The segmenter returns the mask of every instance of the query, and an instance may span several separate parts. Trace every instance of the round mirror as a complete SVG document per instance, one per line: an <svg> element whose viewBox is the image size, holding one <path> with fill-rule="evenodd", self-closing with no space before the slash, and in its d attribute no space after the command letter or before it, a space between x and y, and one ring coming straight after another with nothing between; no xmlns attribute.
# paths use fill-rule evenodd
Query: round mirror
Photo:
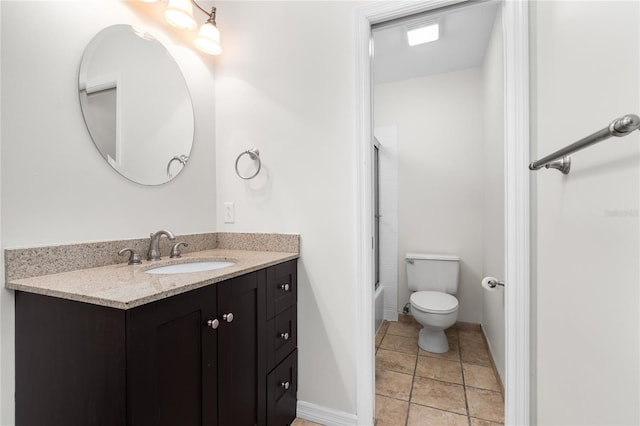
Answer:
<svg viewBox="0 0 640 426"><path fill-rule="evenodd" d="M162 44L148 33L127 25L114 25L101 30L89 43L82 58L79 75L79 90L82 113L93 142L105 160L119 173L132 181L146 185L158 185L170 181L184 168L190 156L194 131L194 117L192 104L186 82L176 62Z"/></svg>

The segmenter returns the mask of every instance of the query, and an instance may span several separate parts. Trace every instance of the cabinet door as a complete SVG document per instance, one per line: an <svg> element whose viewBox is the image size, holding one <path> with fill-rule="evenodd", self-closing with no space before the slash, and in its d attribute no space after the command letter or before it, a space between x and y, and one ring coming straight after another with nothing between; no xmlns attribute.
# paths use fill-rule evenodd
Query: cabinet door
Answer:
<svg viewBox="0 0 640 426"><path fill-rule="evenodd" d="M221 319L218 337L218 378L219 382L218 393L219 425L248 426L266 424L266 392L265 331L265 270L241 276L218 284L218 314ZM226 314L233 314L233 320L228 322L221 318Z"/></svg>
<svg viewBox="0 0 640 426"><path fill-rule="evenodd" d="M101 426L124 426L126 420L125 379L125 314L120 310L52 297L16 291L15 337L16 353L15 365L16 383L15 398L16 424L23 426L80 426L84 425Z"/></svg>
<svg viewBox="0 0 640 426"><path fill-rule="evenodd" d="M128 312L127 323L127 413L129 426L213 426L217 425L217 356L216 351L218 331L208 326L206 321L216 318L216 286L212 285L136 308Z"/></svg>

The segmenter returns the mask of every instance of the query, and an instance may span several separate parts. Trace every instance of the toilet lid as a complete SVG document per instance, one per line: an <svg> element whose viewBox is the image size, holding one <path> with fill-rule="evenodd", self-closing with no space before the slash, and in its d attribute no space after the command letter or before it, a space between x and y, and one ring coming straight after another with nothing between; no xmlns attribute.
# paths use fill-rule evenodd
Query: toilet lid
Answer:
<svg viewBox="0 0 640 426"><path fill-rule="evenodd" d="M458 307L458 300L453 296L447 293L431 291L420 291L412 294L410 298L411 304L418 309L425 312L442 313L449 313L455 311Z"/></svg>

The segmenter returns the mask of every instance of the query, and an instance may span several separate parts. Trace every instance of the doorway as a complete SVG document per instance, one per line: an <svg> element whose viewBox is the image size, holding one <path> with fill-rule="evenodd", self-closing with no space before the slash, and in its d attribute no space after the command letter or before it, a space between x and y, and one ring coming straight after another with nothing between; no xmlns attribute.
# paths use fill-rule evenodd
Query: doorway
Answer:
<svg viewBox="0 0 640 426"><path fill-rule="evenodd" d="M529 418L529 210L528 171L526 167L528 159L528 40L527 6L518 2L504 2L503 7L503 26L505 73L504 95L505 115L505 241L506 321L505 382L506 396L505 423L529 424ZM358 8L356 25L357 57L356 83L358 88L357 110L358 122L358 167L359 253L359 304L358 309L359 329L357 385L358 389L358 424L371 424L373 416L374 379L373 354L373 295L374 255L372 247L373 222L372 201L373 172L371 90L371 25L468 2L431 0L398 4L376 4Z"/></svg>
<svg viewBox="0 0 640 426"><path fill-rule="evenodd" d="M373 26L373 97L374 139L379 142L374 148L374 205L387 211L397 210L395 225L383 214L382 225L386 228L394 225L399 231L395 236L399 250L390 257L374 258L384 264L395 263L396 285L390 288L384 281L385 300L394 291L398 296L393 312L406 314L399 319L390 317L376 337L376 417L384 422L437 423L444 417L463 422L468 419L503 422L504 405L499 378L504 376L504 292L502 287L489 292L479 285L485 275L504 280L503 113L502 32L500 2L490 1L407 17ZM406 274L406 253L455 256L459 272L455 289L450 288L458 306L454 326L447 329L449 352L442 354L421 351L417 346L419 326L409 313L409 298L412 294ZM375 174L380 152L395 157L395 163L402 165L396 171L395 188L376 181L383 173ZM399 138L394 147L390 147L385 137L378 138L381 129L395 125ZM431 40L412 45L410 34L433 30ZM391 198L387 191L397 194L395 205L379 205ZM379 215L374 215L374 236L380 227ZM500 376L493 370L494 361Z"/></svg>

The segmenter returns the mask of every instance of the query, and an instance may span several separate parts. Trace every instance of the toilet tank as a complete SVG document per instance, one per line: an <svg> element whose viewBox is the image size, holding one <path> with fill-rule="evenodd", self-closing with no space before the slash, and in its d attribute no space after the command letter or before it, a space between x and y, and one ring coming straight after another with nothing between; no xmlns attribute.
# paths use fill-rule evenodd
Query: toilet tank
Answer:
<svg viewBox="0 0 640 426"><path fill-rule="evenodd" d="M459 257L451 255L433 254L407 253L405 257L406 261L408 288L412 291L439 291L451 294L456 294L458 288L459 266Z"/></svg>

